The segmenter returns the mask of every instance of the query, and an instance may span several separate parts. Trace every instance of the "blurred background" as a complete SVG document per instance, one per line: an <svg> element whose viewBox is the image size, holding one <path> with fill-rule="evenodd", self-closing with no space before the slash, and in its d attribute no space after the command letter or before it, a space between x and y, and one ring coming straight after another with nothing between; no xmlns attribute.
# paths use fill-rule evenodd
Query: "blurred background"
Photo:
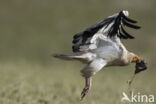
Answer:
<svg viewBox="0 0 156 104"><path fill-rule="evenodd" d="M8 0L0 0L0 104L71 104L80 104L80 95L81 91L84 86L84 80L80 75L79 71L83 68L84 65L78 62L68 62L52 58L51 53L63 53L72 51L72 36L77 33L109 16L122 10L128 10L130 14L130 18L137 20L139 25L142 27L139 31L128 29L129 33L130 33L137 38L133 40L121 40L129 50L134 52L144 58L148 63L150 69L137 75L132 87L135 93L148 94L156 94L155 74L156 60L156 34L155 30L156 8L155 10L156 0L82 0ZM130 79L134 71L134 64L123 68L118 67L110 68L102 68L104 69L95 75L93 82L93 87L83 103L94 104L102 104L105 102L108 104L121 104L120 100L122 96L122 91L126 92L128 87L126 81Z"/></svg>

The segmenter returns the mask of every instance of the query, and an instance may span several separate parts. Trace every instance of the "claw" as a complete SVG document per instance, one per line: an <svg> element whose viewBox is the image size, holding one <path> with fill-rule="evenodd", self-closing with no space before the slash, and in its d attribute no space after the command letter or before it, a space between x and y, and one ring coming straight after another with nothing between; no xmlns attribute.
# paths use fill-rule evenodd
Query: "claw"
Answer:
<svg viewBox="0 0 156 104"><path fill-rule="evenodd" d="M81 93L81 100L83 100L83 99L89 91L90 87L89 89L89 86L86 86Z"/></svg>
<svg viewBox="0 0 156 104"><path fill-rule="evenodd" d="M91 87L91 80L92 82L91 78L86 78L86 84L84 88L81 93L81 100L83 100L85 96L86 96L89 91Z"/></svg>

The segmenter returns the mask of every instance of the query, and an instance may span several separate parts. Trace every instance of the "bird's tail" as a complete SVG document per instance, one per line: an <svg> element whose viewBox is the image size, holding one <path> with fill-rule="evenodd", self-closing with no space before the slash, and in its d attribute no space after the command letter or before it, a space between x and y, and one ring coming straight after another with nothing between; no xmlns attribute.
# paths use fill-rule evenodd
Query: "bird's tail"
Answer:
<svg viewBox="0 0 156 104"><path fill-rule="evenodd" d="M64 54L52 54L53 57L65 60L74 60L75 59L76 60L85 61L85 58L79 53L68 53Z"/></svg>

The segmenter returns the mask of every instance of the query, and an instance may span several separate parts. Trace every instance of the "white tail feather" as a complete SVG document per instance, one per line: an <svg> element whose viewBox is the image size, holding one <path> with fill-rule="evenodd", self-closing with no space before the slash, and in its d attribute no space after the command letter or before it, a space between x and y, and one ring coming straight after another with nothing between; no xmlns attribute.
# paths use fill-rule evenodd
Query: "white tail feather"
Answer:
<svg viewBox="0 0 156 104"><path fill-rule="evenodd" d="M71 53L72 54L54 54L52 55L53 57L66 60L70 60L76 58L76 55Z"/></svg>
<svg viewBox="0 0 156 104"><path fill-rule="evenodd" d="M87 62L86 56L85 58L81 53L68 53L66 54L54 54L52 55L53 57L65 60L78 60L82 62Z"/></svg>

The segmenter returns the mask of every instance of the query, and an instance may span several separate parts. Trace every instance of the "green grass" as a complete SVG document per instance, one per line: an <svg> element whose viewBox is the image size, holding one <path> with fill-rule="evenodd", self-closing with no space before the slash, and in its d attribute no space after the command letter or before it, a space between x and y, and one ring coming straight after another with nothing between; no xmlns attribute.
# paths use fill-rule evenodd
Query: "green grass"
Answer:
<svg viewBox="0 0 156 104"><path fill-rule="evenodd" d="M121 100L122 94L123 91L128 93L128 86L126 82L130 79L133 74L134 69L133 65L127 67L121 68L120 67L114 68L104 68L94 76L92 89L91 90L86 97L83 102L80 99L80 94L84 86L84 79L80 75L79 71L83 65L77 65L77 63L72 63L72 65L69 63L64 63L59 66L55 65L44 66L38 63L31 63L24 61L23 62L9 63L5 63L1 64L0 77L0 104L81 104L79 103L86 104L105 104L103 103L110 104L122 104L120 100ZM156 88L155 90L156 85L154 79L156 78L152 72L148 70L137 75L133 83L132 88L136 94L139 92L143 94L156 94Z"/></svg>

